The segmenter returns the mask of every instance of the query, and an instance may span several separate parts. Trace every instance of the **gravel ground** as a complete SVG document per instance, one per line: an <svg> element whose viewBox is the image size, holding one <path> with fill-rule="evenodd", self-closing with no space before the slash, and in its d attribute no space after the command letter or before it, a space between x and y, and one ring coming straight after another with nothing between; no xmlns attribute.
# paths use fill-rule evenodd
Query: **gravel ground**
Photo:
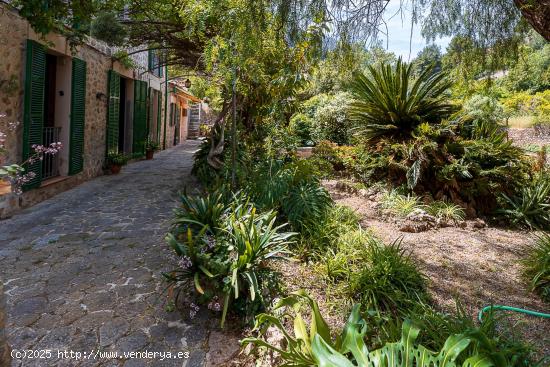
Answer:
<svg viewBox="0 0 550 367"><path fill-rule="evenodd" d="M474 222L469 222L466 228L449 227L434 229L418 233L401 233L397 224L383 219L375 208L376 203L358 195L336 190L336 181L327 181L325 185L338 204L349 206L361 214L363 227L371 229L377 236L387 242L402 238L403 247L410 250L421 266L421 270L429 278L429 289L438 307L451 312L455 307L455 299L459 299L464 307L475 317L480 308L493 304L502 304L546 312L550 312L550 305L528 291L526 283L521 277L521 268L519 262L523 255L525 246L533 242L534 233L489 227L478 229L474 228ZM540 355L550 355L550 321L538 318L520 317L521 323L518 327L524 334L526 339L534 344Z"/></svg>
<svg viewBox="0 0 550 367"><path fill-rule="evenodd" d="M536 145L540 146L545 145L550 145L550 136L539 136L533 128L510 128L508 131L509 138L513 140L516 145L523 147L531 145Z"/></svg>

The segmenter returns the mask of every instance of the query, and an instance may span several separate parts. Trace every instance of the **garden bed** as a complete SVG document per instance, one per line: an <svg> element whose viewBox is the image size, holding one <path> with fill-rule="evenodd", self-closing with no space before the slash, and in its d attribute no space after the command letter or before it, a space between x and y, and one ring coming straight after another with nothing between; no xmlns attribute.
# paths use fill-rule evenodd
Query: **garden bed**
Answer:
<svg viewBox="0 0 550 367"><path fill-rule="evenodd" d="M400 232L400 225L390 218L381 217L377 203L357 193L350 193L337 188L337 180L328 180L323 183L337 204L348 206L356 210L362 219L361 224L387 243L402 237L402 246L411 252L421 265L422 271L430 280L428 286L435 303L442 310L452 312L455 308L455 299L459 299L463 307L474 317L482 307L493 304L501 304L541 311L548 311L548 305L528 291L526 283L521 277L521 267L519 263L524 254L524 247L533 242L534 232L521 231L481 226L478 220L468 220L465 228L456 226L433 229L417 233ZM527 341L533 343L541 356L550 354L550 321L538 318L513 318L521 322L520 327Z"/></svg>

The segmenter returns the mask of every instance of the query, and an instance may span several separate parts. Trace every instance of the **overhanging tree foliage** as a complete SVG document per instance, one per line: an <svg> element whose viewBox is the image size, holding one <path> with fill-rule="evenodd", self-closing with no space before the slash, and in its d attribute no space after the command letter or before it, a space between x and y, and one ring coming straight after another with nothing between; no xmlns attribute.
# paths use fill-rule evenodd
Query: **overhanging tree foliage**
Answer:
<svg viewBox="0 0 550 367"><path fill-rule="evenodd" d="M12 3L39 33L45 34L51 31L63 32L76 43L89 33L91 22L101 14L115 12L124 26L125 45L139 48L163 50L165 64L195 69L215 77L226 105L231 97L231 86L237 76L238 119L246 130L251 131L264 122L276 122L290 118L296 93L306 80L313 60L319 59L322 47L373 40L384 25L383 16L388 0L121 0L72 1L56 0L14 0ZM426 35L456 34L466 36L473 40L478 48L495 51L501 48L506 49L521 27L521 16L548 40L549 1L517 0L513 3L509 0L402 0L403 4L412 1L415 21L421 21ZM225 107L217 125L222 124L229 109ZM214 143L212 153L222 150ZM426 11L427 17L420 18Z"/></svg>

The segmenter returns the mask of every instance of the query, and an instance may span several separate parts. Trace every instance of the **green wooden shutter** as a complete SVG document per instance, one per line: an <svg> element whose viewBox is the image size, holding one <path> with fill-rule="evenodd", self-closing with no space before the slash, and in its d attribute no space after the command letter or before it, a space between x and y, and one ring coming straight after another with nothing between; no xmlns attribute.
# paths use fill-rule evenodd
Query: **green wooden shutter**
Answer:
<svg viewBox="0 0 550 367"><path fill-rule="evenodd" d="M134 109L133 132L133 156L142 156L145 152L145 143L147 136L147 83L143 81L135 80L134 87Z"/></svg>
<svg viewBox="0 0 550 367"><path fill-rule="evenodd" d="M157 99L157 142L160 143L160 139L161 121L161 109L162 95L159 91L159 93L157 93L158 98Z"/></svg>
<svg viewBox="0 0 550 367"><path fill-rule="evenodd" d="M86 62L77 58L73 58L72 64L71 105L70 145L69 166L69 174L73 175L83 171L84 140L85 120L86 85Z"/></svg>
<svg viewBox="0 0 550 367"><path fill-rule="evenodd" d="M106 152L118 152L119 128L120 98L120 75L113 70L109 70L108 75L108 86L109 96L108 98L109 102L108 107L106 143Z"/></svg>
<svg viewBox="0 0 550 367"><path fill-rule="evenodd" d="M33 145L41 145L43 141L44 109L45 85L46 61L46 55L45 48L41 45L31 40L27 40L26 47L26 66L25 77L23 131L23 160L27 160L34 152L32 148ZM42 178L42 162L38 161L34 163L26 166L27 172L33 172L36 176L24 186L25 191L40 186Z"/></svg>

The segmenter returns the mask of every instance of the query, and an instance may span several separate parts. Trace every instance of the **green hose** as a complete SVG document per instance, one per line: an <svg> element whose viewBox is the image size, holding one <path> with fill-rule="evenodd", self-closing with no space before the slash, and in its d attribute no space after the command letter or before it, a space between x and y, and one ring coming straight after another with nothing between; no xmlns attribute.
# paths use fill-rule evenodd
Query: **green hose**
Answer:
<svg viewBox="0 0 550 367"><path fill-rule="evenodd" d="M550 314L524 309L508 306L498 305L494 305L492 306L487 306L480 310L478 317L479 321L482 322L483 314L488 311L491 310L499 310L512 311L530 315L532 316L544 318L550 318Z"/></svg>

